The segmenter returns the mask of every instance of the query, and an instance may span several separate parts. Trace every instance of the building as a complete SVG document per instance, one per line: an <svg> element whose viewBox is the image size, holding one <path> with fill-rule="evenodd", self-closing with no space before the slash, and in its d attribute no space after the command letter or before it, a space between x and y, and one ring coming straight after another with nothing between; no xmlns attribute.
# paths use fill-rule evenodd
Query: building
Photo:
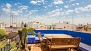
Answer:
<svg viewBox="0 0 91 51"><path fill-rule="evenodd" d="M59 23L61 22L57 23L56 22L53 26L53 29L60 30L76 30L76 25L75 24L71 24L68 22Z"/></svg>
<svg viewBox="0 0 91 51"><path fill-rule="evenodd" d="M86 27L87 31L91 32L91 24L89 24L87 23Z"/></svg>
<svg viewBox="0 0 91 51"><path fill-rule="evenodd" d="M77 31L84 31L84 29L85 25L81 24L78 24L77 27Z"/></svg>
<svg viewBox="0 0 91 51"><path fill-rule="evenodd" d="M27 25L28 28L32 28L33 24L33 22L28 22Z"/></svg>
<svg viewBox="0 0 91 51"><path fill-rule="evenodd" d="M2 23L0 23L0 28L5 29L5 25L4 22Z"/></svg>
<svg viewBox="0 0 91 51"><path fill-rule="evenodd" d="M32 28L37 29L39 28L40 23L35 21L33 21L33 23Z"/></svg>
<svg viewBox="0 0 91 51"><path fill-rule="evenodd" d="M44 23L40 23L35 21L31 22L28 22L27 25L28 28L33 28L39 30L43 30L47 29L47 27Z"/></svg>
<svg viewBox="0 0 91 51"><path fill-rule="evenodd" d="M24 28L24 24L22 20L21 27L22 28Z"/></svg>

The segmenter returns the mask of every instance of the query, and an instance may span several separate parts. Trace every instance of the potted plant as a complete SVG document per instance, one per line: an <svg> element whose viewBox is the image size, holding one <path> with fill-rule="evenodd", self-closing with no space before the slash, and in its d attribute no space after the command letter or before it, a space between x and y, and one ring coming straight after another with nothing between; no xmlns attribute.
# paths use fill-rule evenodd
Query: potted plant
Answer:
<svg viewBox="0 0 91 51"><path fill-rule="evenodd" d="M0 29L0 39L4 38L5 34L6 36L6 31L4 29Z"/></svg>
<svg viewBox="0 0 91 51"><path fill-rule="evenodd" d="M33 28L29 28L27 31L29 32L27 33L31 33L33 36L37 33L35 33Z"/></svg>
<svg viewBox="0 0 91 51"><path fill-rule="evenodd" d="M3 38L5 37L3 36L6 36L6 31L4 29L0 29L0 48L2 48L7 44L8 40Z"/></svg>
<svg viewBox="0 0 91 51"><path fill-rule="evenodd" d="M28 32L27 34L27 30L25 26L23 29L22 27L21 34L22 32L21 37L21 44L23 49L25 49L25 45L27 40L26 40Z"/></svg>

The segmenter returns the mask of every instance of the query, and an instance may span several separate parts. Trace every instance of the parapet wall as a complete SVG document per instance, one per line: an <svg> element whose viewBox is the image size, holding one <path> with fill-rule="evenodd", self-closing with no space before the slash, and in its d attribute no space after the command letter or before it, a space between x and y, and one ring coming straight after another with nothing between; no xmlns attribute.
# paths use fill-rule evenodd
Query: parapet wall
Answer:
<svg viewBox="0 0 91 51"><path fill-rule="evenodd" d="M66 30L35 30L36 33L41 32L43 37L45 33L46 34L66 34L70 35L74 37L80 37L81 38L81 42L83 42L83 43L91 45L91 33L81 32L72 31ZM37 34L36 35L37 37Z"/></svg>

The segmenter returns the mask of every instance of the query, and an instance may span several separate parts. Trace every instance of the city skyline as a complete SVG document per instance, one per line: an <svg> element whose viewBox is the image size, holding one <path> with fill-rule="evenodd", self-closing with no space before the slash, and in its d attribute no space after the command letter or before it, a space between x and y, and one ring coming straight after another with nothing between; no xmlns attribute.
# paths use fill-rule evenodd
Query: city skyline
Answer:
<svg viewBox="0 0 91 51"><path fill-rule="evenodd" d="M35 20L39 22L47 24L58 23L60 20L60 22L67 21L74 24L85 24L90 23L91 25L91 19L90 21L91 17L91 13L90 15L91 11L91 0L85 1L87 0L21 0L23 1L17 0L0 0L0 15L1 13L0 19L0 23L3 22L11 24L10 23L10 15L13 15L14 19L13 17L14 21L12 22L16 22L16 16L17 18L17 23L21 23L22 21L26 23L28 22L35 21Z"/></svg>

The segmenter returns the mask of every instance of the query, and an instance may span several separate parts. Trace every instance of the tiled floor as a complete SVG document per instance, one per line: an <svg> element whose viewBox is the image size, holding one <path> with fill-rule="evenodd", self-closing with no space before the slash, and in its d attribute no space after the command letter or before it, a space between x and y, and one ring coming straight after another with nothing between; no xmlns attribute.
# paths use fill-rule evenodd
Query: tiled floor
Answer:
<svg viewBox="0 0 91 51"><path fill-rule="evenodd" d="M31 50L30 51L47 51L49 50L45 47L39 47L37 43L37 45L35 44L27 44L27 47L30 46L31 46ZM54 50L57 51L66 51L64 50ZM28 51L29 51L28 48L25 49ZM75 50L70 50L73 51Z"/></svg>
<svg viewBox="0 0 91 51"><path fill-rule="evenodd" d="M31 46L31 50L30 51L48 51L45 47L42 47L42 48L38 45L40 44L27 44L27 47ZM28 50L26 51L29 51L28 49L29 48L25 48Z"/></svg>
<svg viewBox="0 0 91 51"><path fill-rule="evenodd" d="M31 51L35 51L39 50L40 51L41 49L41 48L36 46L35 48L35 44L29 44L26 46L31 46Z"/></svg>
<svg viewBox="0 0 91 51"><path fill-rule="evenodd" d="M40 48L39 44L27 44L26 50L29 51L28 49L29 45L31 49L30 51L48 51L48 50L45 46L41 47ZM81 46L80 51L88 51L83 49L82 48L82 44L83 46L83 47L87 45L83 45L83 43L80 43L80 48ZM58 51L65 51L63 50L55 50ZM72 50L70 51L74 51L76 50ZM89 47L89 49L90 49L90 48Z"/></svg>

